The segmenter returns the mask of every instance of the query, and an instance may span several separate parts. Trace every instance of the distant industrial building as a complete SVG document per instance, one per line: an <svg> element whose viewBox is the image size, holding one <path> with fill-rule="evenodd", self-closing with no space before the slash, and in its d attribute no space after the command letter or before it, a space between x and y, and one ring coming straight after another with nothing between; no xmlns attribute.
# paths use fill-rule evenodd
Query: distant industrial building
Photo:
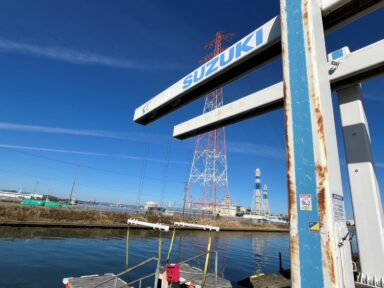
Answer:
<svg viewBox="0 0 384 288"><path fill-rule="evenodd" d="M149 201L145 203L144 210L145 213L148 214L158 215L163 213L164 211L165 213L165 209L159 206L158 203L151 201Z"/></svg>
<svg viewBox="0 0 384 288"><path fill-rule="evenodd" d="M261 191L261 171L258 167L255 171L255 181L254 192L252 202L251 215L263 217L267 217L270 213L269 207L268 192L268 188L266 184L264 184L263 191Z"/></svg>
<svg viewBox="0 0 384 288"><path fill-rule="evenodd" d="M23 192L21 189L17 191L18 190L13 190L3 189L1 190L0 191L0 200L7 201L20 201L26 199L43 199L43 195L35 193L33 193Z"/></svg>

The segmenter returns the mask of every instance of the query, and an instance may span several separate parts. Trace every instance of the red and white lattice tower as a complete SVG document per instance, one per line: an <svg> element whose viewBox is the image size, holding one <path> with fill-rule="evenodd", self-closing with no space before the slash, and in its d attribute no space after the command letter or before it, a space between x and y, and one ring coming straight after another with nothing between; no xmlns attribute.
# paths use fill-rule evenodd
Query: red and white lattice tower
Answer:
<svg viewBox="0 0 384 288"><path fill-rule="evenodd" d="M196 143L193 160L185 193L184 210L193 210L198 209L203 212L218 214L219 208L223 206L228 208L230 205L230 197L228 189L227 167L226 148L225 129L221 128L216 130L205 133L198 136ZM216 38L205 45L206 49L214 46L214 51L209 55L203 58L201 62L206 62L223 51L222 42L231 38L234 34L223 34L221 31L216 33ZM203 114L223 106L223 98L222 89L219 88L206 96Z"/></svg>

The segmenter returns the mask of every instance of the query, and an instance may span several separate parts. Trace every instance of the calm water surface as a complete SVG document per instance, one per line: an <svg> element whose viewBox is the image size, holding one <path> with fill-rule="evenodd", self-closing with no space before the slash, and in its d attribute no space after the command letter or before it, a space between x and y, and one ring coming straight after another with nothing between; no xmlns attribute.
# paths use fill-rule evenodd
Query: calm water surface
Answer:
<svg viewBox="0 0 384 288"><path fill-rule="evenodd" d="M125 262L125 243L126 232L121 230L87 229L39 228L0 227L0 287L28 287L32 288L55 287L64 287L61 280L65 277L95 274L103 274L109 272L117 273L124 270ZM219 251L219 267L220 275L224 275L228 279L235 282L256 273L257 269L267 273L278 271L278 251L282 253L284 266L289 267L289 241L287 233L229 232L213 233L213 250ZM210 232L177 231L176 238L171 259L175 261L193 256L205 251ZM147 230L131 230L130 253L129 264L133 265L150 257L157 255L159 232ZM163 243L163 260L168 250L171 233L162 233ZM134 278L150 271L153 267L147 267L144 271L128 276ZM203 260L198 260L192 265L202 266Z"/></svg>

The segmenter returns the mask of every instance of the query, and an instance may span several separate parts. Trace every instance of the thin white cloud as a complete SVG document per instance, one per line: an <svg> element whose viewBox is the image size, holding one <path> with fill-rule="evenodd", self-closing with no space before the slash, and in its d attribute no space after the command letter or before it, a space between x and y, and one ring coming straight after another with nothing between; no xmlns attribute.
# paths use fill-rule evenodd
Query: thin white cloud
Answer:
<svg viewBox="0 0 384 288"><path fill-rule="evenodd" d="M181 65L166 62L143 60L140 61L131 59L120 59L85 51L80 51L61 47L49 46L42 46L3 39L0 38L0 51L38 56L74 64L98 65L133 70L149 71L152 70L173 70L184 69Z"/></svg>
<svg viewBox="0 0 384 288"><path fill-rule="evenodd" d="M4 130L24 132L31 132L54 134L81 136L95 137L108 138L141 142L152 141L149 139L156 139L156 143L165 142L169 137L162 135L150 135L150 137L144 133L130 133L114 131L96 130L80 129L76 129L56 127L52 127L33 125L18 124L14 123L0 122L0 130Z"/></svg>
<svg viewBox="0 0 384 288"><path fill-rule="evenodd" d="M0 130L6 130L23 132L56 134L67 135L91 137L96 137L116 139L155 144L166 144L171 136L158 134L152 134L148 135L145 133L130 133L114 131L80 129L76 129L33 125L18 124L14 123L0 122ZM227 150L229 153L250 155L267 158L278 159L285 159L285 150L281 148L258 144L243 142L227 141Z"/></svg>
<svg viewBox="0 0 384 288"><path fill-rule="evenodd" d="M143 160L152 162L165 163L169 161L160 159L134 156L117 154L102 153L85 151L69 150L58 149L41 147L28 146L14 145L4 144L0 144L0 148L10 149L25 150L37 151L44 152L50 152L57 153L72 154L88 156L105 157L134 160ZM185 165L190 163L186 163L188 162L170 160L169 163L180 164Z"/></svg>
<svg viewBox="0 0 384 288"><path fill-rule="evenodd" d="M261 157L276 159L285 159L285 150L282 148L274 147L265 145L243 142L227 141L227 151L230 153L243 154Z"/></svg>

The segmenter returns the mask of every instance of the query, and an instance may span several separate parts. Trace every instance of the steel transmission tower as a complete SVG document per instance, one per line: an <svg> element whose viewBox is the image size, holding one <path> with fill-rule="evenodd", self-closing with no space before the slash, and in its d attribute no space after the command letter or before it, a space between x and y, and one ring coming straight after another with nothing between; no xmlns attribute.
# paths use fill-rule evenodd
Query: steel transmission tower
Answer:
<svg viewBox="0 0 384 288"><path fill-rule="evenodd" d="M230 197L228 189L227 167L226 148L225 129L221 128L216 130L202 134L197 137L192 165L186 190L184 204L184 210L198 209L213 214L217 214L219 207L223 206L228 208L230 205ZM208 49L214 46L214 51L200 61L204 63L219 54L223 51L222 42L231 38L234 33L224 34L221 31L216 33L215 39L207 43L204 48ZM223 96L222 89L219 88L206 96L203 114L223 106Z"/></svg>

